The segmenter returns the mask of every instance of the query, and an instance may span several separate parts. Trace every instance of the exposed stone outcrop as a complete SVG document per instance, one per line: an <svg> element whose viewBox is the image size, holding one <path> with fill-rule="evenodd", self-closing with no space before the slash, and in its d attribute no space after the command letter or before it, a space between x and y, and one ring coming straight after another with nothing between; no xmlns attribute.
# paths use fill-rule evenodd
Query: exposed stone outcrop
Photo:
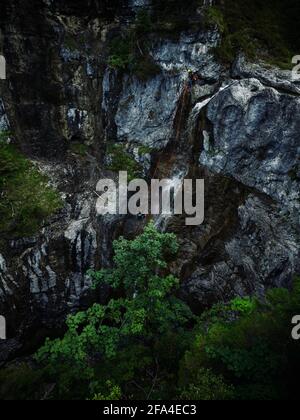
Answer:
<svg viewBox="0 0 300 420"><path fill-rule="evenodd" d="M187 277L185 295L196 307L200 302L204 306L209 305L213 302L231 299L235 296L240 296L252 294L263 296L268 287L290 287L293 275L299 271L300 267L299 241L300 239L299 226L294 226L286 217L281 215L280 207L274 204L266 198L250 194L245 203L238 208L238 219L236 223L235 232L228 235L224 242L210 241L207 247L197 255L196 269L191 275ZM209 255L213 256L215 252L214 247L219 245L218 253L215 257L213 263L209 263Z"/></svg>
<svg viewBox="0 0 300 420"><path fill-rule="evenodd" d="M207 116L213 127L211 139L200 157L200 163L219 173L231 176L244 184L268 195L281 204L282 210L287 209L299 215L300 198L299 185L300 168L299 163L300 120L294 117L299 114L300 106L300 96L288 95L270 87L266 87L256 79L245 79L235 83L215 96L208 105Z"/></svg>
<svg viewBox="0 0 300 420"><path fill-rule="evenodd" d="M174 119L179 99L185 86L187 69L199 72L209 82L217 81L221 73L221 67L214 61L211 49L217 44L218 36L215 32L200 32L196 34L183 34L177 42L165 40L154 44L150 53L161 69L161 74L145 83L141 83L136 77L125 76L123 83L123 89L119 101L115 121L117 128L117 136L119 141L146 145L156 149L161 149L167 145L172 135Z"/></svg>
<svg viewBox="0 0 300 420"><path fill-rule="evenodd" d="M257 79L262 83L269 87L273 87L278 90L284 91L288 93L300 94L300 85L299 81L293 80L292 71L278 69L271 66L267 67L265 63L261 62L257 64L248 62L243 55L239 55L233 65L232 71L231 73L234 78L253 78Z"/></svg>

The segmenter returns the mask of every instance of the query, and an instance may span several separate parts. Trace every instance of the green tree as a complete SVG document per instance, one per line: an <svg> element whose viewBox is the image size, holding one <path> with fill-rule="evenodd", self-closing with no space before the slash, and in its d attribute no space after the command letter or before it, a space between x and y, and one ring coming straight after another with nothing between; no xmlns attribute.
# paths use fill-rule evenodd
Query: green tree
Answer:
<svg viewBox="0 0 300 420"><path fill-rule="evenodd" d="M123 392L136 398L149 398L158 393L160 397L171 387L165 385L172 377L175 387L178 362L187 347L189 332L188 324L193 317L188 307L176 297L175 292L179 285L179 280L168 272L168 261L175 256L178 249L176 238L173 234L161 234L151 222L141 235L132 241L121 238L114 242L114 268L90 273L98 286L109 285L115 296L105 305L95 304L89 310L67 317L67 332L63 338L52 341L48 340L37 354L38 361L47 366L48 371L55 377L62 395L78 396L87 391L92 395L98 394L105 395L109 392L107 388L107 381L120 385Z"/></svg>

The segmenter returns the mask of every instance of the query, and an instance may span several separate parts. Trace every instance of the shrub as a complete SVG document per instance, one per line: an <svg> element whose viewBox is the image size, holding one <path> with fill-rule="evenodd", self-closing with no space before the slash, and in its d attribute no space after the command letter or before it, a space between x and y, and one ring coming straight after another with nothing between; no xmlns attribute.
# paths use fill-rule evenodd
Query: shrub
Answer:
<svg viewBox="0 0 300 420"><path fill-rule="evenodd" d="M127 171L128 175L128 180L130 181L141 176L142 171L141 167L131 154L127 152L125 146L121 144L109 144L107 151L107 158L108 162L106 166L106 169L116 172L123 171Z"/></svg>
<svg viewBox="0 0 300 420"><path fill-rule="evenodd" d="M153 150L151 147L147 146L141 146L138 148L138 152L139 156L148 155L146 154L151 154Z"/></svg>
<svg viewBox="0 0 300 420"><path fill-rule="evenodd" d="M107 381L106 384L107 388L107 392L104 396L104 394L96 394L93 398L92 400L97 401L101 401L105 400L112 401L120 400L121 398L122 393L120 387L112 384L111 381Z"/></svg>
<svg viewBox="0 0 300 420"><path fill-rule="evenodd" d="M108 60L108 64L114 69L127 70L134 61L133 40L131 34L119 38L115 38L112 42L110 48L110 55Z"/></svg>
<svg viewBox="0 0 300 420"><path fill-rule="evenodd" d="M186 353L181 370L181 384L187 386L197 386L199 373L204 369L211 369L215 375L222 375L226 383L232 383L235 389L235 399L292 399L297 397L294 389L300 370L300 359L299 355L300 343L291 339L291 320L294 315L300 313L300 279L295 281L292 293L285 289L275 289L268 292L265 301L261 303L257 299L247 300L235 300L229 305L218 305L202 317L202 321L198 326L198 333L192 348Z"/></svg>
<svg viewBox="0 0 300 420"><path fill-rule="evenodd" d="M149 55L147 55L139 60L134 66L133 69L134 74L138 77L138 79L145 82L149 79L153 78L159 74L160 74L161 69Z"/></svg>
<svg viewBox="0 0 300 420"><path fill-rule="evenodd" d="M34 234L40 227L43 221L61 207L62 203L58 194L53 188L49 187L47 177L43 175L35 168L31 162L27 159L13 146L2 141L0 144L0 192L1 196L0 207L0 231L2 235L12 237L19 237Z"/></svg>
<svg viewBox="0 0 300 420"><path fill-rule="evenodd" d="M208 26L215 26L222 35L224 33L226 29L226 25L222 11L218 8L213 6L207 9L205 13L205 24Z"/></svg>

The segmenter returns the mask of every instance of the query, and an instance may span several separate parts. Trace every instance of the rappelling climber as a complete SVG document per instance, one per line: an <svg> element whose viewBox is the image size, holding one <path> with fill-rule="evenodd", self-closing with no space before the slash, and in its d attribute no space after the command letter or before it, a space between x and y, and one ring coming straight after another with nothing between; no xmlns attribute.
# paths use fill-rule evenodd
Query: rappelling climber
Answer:
<svg viewBox="0 0 300 420"><path fill-rule="evenodd" d="M195 84L201 80L201 78L199 74L197 73L199 72L195 72L193 75L193 80L194 84Z"/></svg>
<svg viewBox="0 0 300 420"><path fill-rule="evenodd" d="M187 86L190 90L197 82L199 82L201 79L200 75L196 72L190 69L188 71L188 77Z"/></svg>

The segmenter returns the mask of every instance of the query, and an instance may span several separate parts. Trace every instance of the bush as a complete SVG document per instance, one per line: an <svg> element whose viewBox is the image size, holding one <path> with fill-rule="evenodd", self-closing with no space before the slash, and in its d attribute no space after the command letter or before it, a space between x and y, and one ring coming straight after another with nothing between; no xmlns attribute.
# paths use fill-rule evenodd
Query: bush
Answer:
<svg viewBox="0 0 300 420"><path fill-rule="evenodd" d="M132 155L127 152L124 145L120 144L110 144L107 149L107 162L106 169L110 170L114 172L127 171L128 175L128 180L130 181L141 176L142 169L138 162L134 158Z"/></svg>
<svg viewBox="0 0 300 420"><path fill-rule="evenodd" d="M122 395L120 387L112 384L110 381L107 381L106 384L107 388L107 392L106 395L100 394L96 394L93 398L92 400L97 401L101 401L105 400L112 401L116 401L121 399L121 395Z"/></svg>
<svg viewBox="0 0 300 420"><path fill-rule="evenodd" d="M35 168L31 162L27 159L12 145L6 144L3 140L0 144L0 193L1 197L0 208L0 233L5 237L20 237L33 234L39 229L43 221L61 207L62 203L58 194L53 188L49 187L47 177L43 175Z"/></svg>
<svg viewBox="0 0 300 420"><path fill-rule="evenodd" d="M205 15L205 24L208 26L215 26L222 35L226 30L226 25L222 11L219 8L215 7L209 7L206 12Z"/></svg>
<svg viewBox="0 0 300 420"><path fill-rule="evenodd" d="M202 317L202 321L198 326L198 333L192 348L185 356L181 370L181 383L186 386L197 386L201 369L211 369L214 375L222 375L226 383L232 383L235 389L235 399L292 399L297 398L295 385L300 371L300 343L291 339L291 320L294 315L300 313L300 279L295 281L294 288L291 293L284 289L274 289L267 293L266 300L262 303L255 299L235 300L229 305L218 305Z"/></svg>
<svg viewBox="0 0 300 420"><path fill-rule="evenodd" d="M296 279L293 290L279 289L270 290L263 303L255 298L235 299L228 304L218 304L209 311L205 312L194 328L196 319L185 304L175 296L179 281L168 272L168 261L176 255L177 245L174 235L158 233L151 223L140 236L131 242L121 238L114 243L115 255L113 269L90 273L97 285L105 285L111 288L111 298L106 305L95 304L89 310L67 317L67 332L63 338L52 341L48 340L36 355L41 369L34 369L24 364L3 369L0 374L0 395L2 399L58 398L67 399L91 398L97 400L137 399L225 400L298 400L297 388L300 369L300 342L291 339L291 321L295 314L300 314L300 279Z"/></svg>
<svg viewBox="0 0 300 420"><path fill-rule="evenodd" d="M135 61L133 47L134 49L132 36L129 33L129 35L122 37L114 39L111 44L110 49L110 55L108 61L109 66L115 69L125 70L129 69L130 65Z"/></svg>

